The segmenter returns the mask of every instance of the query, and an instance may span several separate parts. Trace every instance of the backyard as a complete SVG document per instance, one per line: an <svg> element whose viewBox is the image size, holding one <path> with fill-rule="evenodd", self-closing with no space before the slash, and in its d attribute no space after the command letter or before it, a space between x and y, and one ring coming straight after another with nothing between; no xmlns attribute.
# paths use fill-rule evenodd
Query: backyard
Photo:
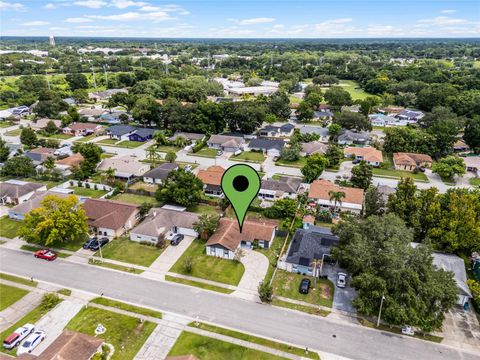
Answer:
<svg viewBox="0 0 480 360"><path fill-rule="evenodd" d="M99 198L107 193L107 191L103 190L95 190L94 188L76 187L70 187L70 189L73 189L75 195L82 196L84 196L94 198Z"/></svg>
<svg viewBox="0 0 480 360"><path fill-rule="evenodd" d="M19 229L22 225L23 224L21 221L15 220L10 219L8 216L3 216L5 217L0 218L0 237L4 237L12 239L13 238L17 236L17 233Z"/></svg>
<svg viewBox="0 0 480 360"><path fill-rule="evenodd" d="M128 193L120 193L111 198L113 200L125 202L134 204L138 205L142 205L144 203L150 203L154 205L154 206L158 206L159 205L157 201L154 197L143 195L134 194Z"/></svg>
<svg viewBox="0 0 480 360"><path fill-rule="evenodd" d="M10 286L0 283L0 311L1 311L7 308L19 300L28 293L28 291L15 287Z"/></svg>
<svg viewBox="0 0 480 360"><path fill-rule="evenodd" d="M219 215L219 208L205 204L197 204L192 206L187 209L188 211L200 214Z"/></svg>
<svg viewBox="0 0 480 360"><path fill-rule="evenodd" d="M216 257L206 255L205 250L205 242L201 240L194 240L189 247L177 261L169 271L172 272L185 275L219 282L231 285L237 285L242 277L245 269L241 263L231 260L227 260ZM184 267L185 260L190 257L194 262L190 273Z"/></svg>
<svg viewBox="0 0 480 360"><path fill-rule="evenodd" d="M262 152L245 151L238 155L233 155L228 159L235 161L241 161L259 163L263 163L266 157L265 156Z"/></svg>

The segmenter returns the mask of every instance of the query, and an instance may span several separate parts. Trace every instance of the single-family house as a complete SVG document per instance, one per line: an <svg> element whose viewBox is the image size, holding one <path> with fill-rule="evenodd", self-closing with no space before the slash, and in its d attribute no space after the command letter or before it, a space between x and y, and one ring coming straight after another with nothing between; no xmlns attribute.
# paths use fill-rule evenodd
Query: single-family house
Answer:
<svg viewBox="0 0 480 360"><path fill-rule="evenodd" d="M119 140L129 140L129 135L133 134L135 132L136 128L136 127L129 125L114 125L108 128L107 127L106 134L112 139Z"/></svg>
<svg viewBox="0 0 480 360"><path fill-rule="evenodd" d="M61 126L62 128L62 123L60 120L56 120L47 118L43 118L39 119L35 122L31 122L30 125L31 128L36 131L42 130L46 128L47 124L51 121L53 122L56 127L60 130Z"/></svg>
<svg viewBox="0 0 480 360"><path fill-rule="evenodd" d="M372 126L386 127L397 126L405 126L408 124L405 120L401 120L391 116L380 113L376 114L372 114L368 116Z"/></svg>
<svg viewBox="0 0 480 360"><path fill-rule="evenodd" d="M46 191L47 189L46 185L37 183L27 182L13 179L0 183L0 205L11 204L19 204L29 200L36 193L40 191Z"/></svg>
<svg viewBox="0 0 480 360"><path fill-rule="evenodd" d="M381 151L372 147L369 146L365 147L348 147L344 148L344 153L346 157L353 157L357 160L364 161L368 164L372 166L376 167L380 166L383 161L383 156Z"/></svg>
<svg viewBox="0 0 480 360"><path fill-rule="evenodd" d="M456 152L465 152L470 150L469 146L462 140L461 139L457 139L457 140L453 145L453 150Z"/></svg>
<svg viewBox="0 0 480 360"><path fill-rule="evenodd" d="M69 169L80 166L81 162L85 161L84 160L84 157L79 153L75 153L73 154L60 160L56 160L56 165L59 166L64 167Z"/></svg>
<svg viewBox="0 0 480 360"><path fill-rule="evenodd" d="M134 157L126 155L118 158L107 158L102 160L97 169L100 171L106 171L111 168L115 170L115 177L122 179L128 180L134 177L140 177L149 170L149 164L137 161Z"/></svg>
<svg viewBox="0 0 480 360"><path fill-rule="evenodd" d="M333 119L334 115L330 110L322 110L320 111L314 111L314 114L313 119L317 121L330 121Z"/></svg>
<svg viewBox="0 0 480 360"><path fill-rule="evenodd" d="M263 128L259 130L259 135L263 137L267 137L280 138L290 137L293 133L295 128L293 124L288 123L280 126L268 125Z"/></svg>
<svg viewBox="0 0 480 360"><path fill-rule="evenodd" d="M50 148L39 147L25 152L24 155L29 158L33 161L34 166L36 166L40 165L44 163L48 157L51 157L55 158L54 152L55 154L56 149Z"/></svg>
<svg viewBox="0 0 480 360"><path fill-rule="evenodd" d="M297 197L297 193L299 189L302 182L302 178L282 176L278 180L270 179L261 181L261 186L258 194L258 198L264 200L273 201L277 199L282 199L289 198L293 199Z"/></svg>
<svg viewBox="0 0 480 360"><path fill-rule="evenodd" d="M18 204L14 206L8 210L8 214L9 218L16 220L24 220L26 214L33 210L33 209L41 207L41 203L43 199L47 196L52 195L62 198L67 198L70 194L62 192L56 191L55 189L51 189L47 191L36 191L32 197L28 200Z"/></svg>
<svg viewBox="0 0 480 360"><path fill-rule="evenodd" d="M262 248L269 248L273 242L278 224L278 222L270 220L247 219L244 221L241 233L236 219L225 218L221 218L216 231L209 239L206 244L206 254L212 256L220 257L226 259L234 259L236 250L243 246L248 248L252 247L254 242L258 242L258 246Z"/></svg>
<svg viewBox="0 0 480 360"><path fill-rule="evenodd" d="M116 237L123 235L127 231L134 227L139 218L139 206L128 203L103 199L87 199L83 205L83 209L85 212L88 219L89 226L94 229L96 233L103 236Z"/></svg>
<svg viewBox="0 0 480 360"><path fill-rule="evenodd" d="M371 139L370 135L366 132L362 131L356 131L345 129L344 129L339 133L338 140L338 144L343 145L351 145L353 144L366 145L370 143Z"/></svg>
<svg viewBox="0 0 480 360"><path fill-rule="evenodd" d="M342 112L354 112L356 113L360 112L360 105L354 104L356 105L349 105L351 106L346 105L342 106L341 109Z"/></svg>
<svg viewBox="0 0 480 360"><path fill-rule="evenodd" d="M248 95L253 96L257 96L262 95L269 96L278 91L278 87L268 86L252 86L248 87L245 86L241 87L232 87L224 89L225 92L231 95L239 96Z"/></svg>
<svg viewBox="0 0 480 360"><path fill-rule="evenodd" d="M246 141L241 137L236 136L220 135L212 135L207 142L207 147L229 152L235 152L239 150L243 150L243 147Z"/></svg>
<svg viewBox="0 0 480 360"><path fill-rule="evenodd" d="M328 260L332 247L339 244L339 238L333 234L329 228L310 226L305 229L297 229L289 246L285 260L280 262L279 267L287 271L306 275L310 276L314 275L312 263L313 260Z"/></svg>
<svg viewBox="0 0 480 360"><path fill-rule="evenodd" d="M128 135L128 140L133 141L141 142L145 142L152 139L154 134L157 130L149 128L136 128L136 129L132 134Z"/></svg>
<svg viewBox="0 0 480 360"><path fill-rule="evenodd" d="M406 109L403 107L386 107L378 109L378 112L389 116L395 116L404 110Z"/></svg>
<svg viewBox="0 0 480 360"><path fill-rule="evenodd" d="M410 109L404 109L396 115L396 118L407 121L409 123L414 123L418 122L418 120L422 119L425 115L422 111Z"/></svg>
<svg viewBox="0 0 480 360"><path fill-rule="evenodd" d="M198 234L194 228L194 224L198 221L199 215L195 213L184 211L184 208L178 209L152 208L147 216L140 224L130 231L130 240L140 242L148 242L156 244L163 238L176 234L180 234L197 238Z"/></svg>
<svg viewBox="0 0 480 360"><path fill-rule="evenodd" d="M317 134L319 137L319 141L327 143L329 140L330 135L328 127L324 127L312 126L305 125L299 128L299 130L301 135L308 134Z"/></svg>
<svg viewBox="0 0 480 360"><path fill-rule="evenodd" d="M325 154L328 148L328 146L324 143L320 141L312 141L314 142L303 143L302 146L300 154L303 156L309 156L315 154Z"/></svg>
<svg viewBox="0 0 480 360"><path fill-rule="evenodd" d="M272 139L258 138L250 141L248 148L253 151L261 151L267 154L267 155L275 158L280 157L281 151L285 144L284 140L276 139Z"/></svg>
<svg viewBox="0 0 480 360"><path fill-rule="evenodd" d="M120 88L118 89L108 89L104 91L94 92L89 93L88 95L89 99L92 99L96 101L106 100L107 99L113 95L117 93L128 93L127 89Z"/></svg>
<svg viewBox="0 0 480 360"><path fill-rule="evenodd" d="M129 122L133 119L131 115L125 111L112 111L102 114L98 119L98 121L107 123L113 125L117 124L121 124L122 120L121 119L121 115L126 115Z"/></svg>
<svg viewBox="0 0 480 360"><path fill-rule="evenodd" d="M353 213L360 214L363 207L364 197L364 190L356 188L344 187L335 184L327 180L322 179L313 181L309 188L308 195L309 207L320 207L325 209L332 210L335 208L335 201L331 197L331 193L336 192L341 192L345 195L340 202L337 202L336 209L343 211L349 211Z"/></svg>
<svg viewBox="0 0 480 360"><path fill-rule="evenodd" d="M394 166L396 170L409 171L413 171L419 167L426 168L430 168L433 162L432 158L428 155L424 154L412 153L393 153L393 160Z"/></svg>
<svg viewBox="0 0 480 360"><path fill-rule="evenodd" d="M178 164L174 163L163 163L157 167L148 171L144 174L143 175L143 181L146 183L158 184L162 184L166 179L169 173L178 169Z"/></svg>
<svg viewBox="0 0 480 360"><path fill-rule="evenodd" d="M178 137L182 137L191 143L194 143L203 141L205 137L205 134L199 133L192 133L176 131L173 136L172 136L167 140L174 142Z"/></svg>
<svg viewBox="0 0 480 360"><path fill-rule="evenodd" d="M106 110L102 108L83 108L78 110L81 119L85 121L97 121L102 115L106 113Z"/></svg>
<svg viewBox="0 0 480 360"><path fill-rule="evenodd" d="M468 171L472 172L476 174L480 174L480 156L468 156L466 157L462 157L463 161L464 160L466 167L466 171Z"/></svg>
<svg viewBox="0 0 480 360"><path fill-rule="evenodd" d="M223 192L221 186L221 180L225 170L222 166L212 166L204 170L199 170L197 177L201 180L204 185L204 194L208 196L217 197L223 197Z"/></svg>
<svg viewBox="0 0 480 360"><path fill-rule="evenodd" d="M103 132L103 128L101 125L92 123L75 123L75 122L63 128L63 133L67 135L78 136L86 136L94 134L97 135L101 134Z"/></svg>

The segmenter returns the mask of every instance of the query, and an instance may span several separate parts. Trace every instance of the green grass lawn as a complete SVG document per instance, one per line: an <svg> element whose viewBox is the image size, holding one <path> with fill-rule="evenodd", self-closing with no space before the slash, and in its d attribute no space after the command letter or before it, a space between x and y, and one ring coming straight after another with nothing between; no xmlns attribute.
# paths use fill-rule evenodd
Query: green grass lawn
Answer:
<svg viewBox="0 0 480 360"><path fill-rule="evenodd" d="M287 161L280 158L280 159L275 162L275 165L280 166L292 167L299 168L303 168L306 163L306 158L302 157L295 161Z"/></svg>
<svg viewBox="0 0 480 360"><path fill-rule="evenodd" d="M290 104L291 103L300 103L304 100L300 98L293 95L289 95Z"/></svg>
<svg viewBox="0 0 480 360"><path fill-rule="evenodd" d="M48 139L64 140L72 138L72 136L71 135L61 134L53 134L49 136L42 135L38 137Z"/></svg>
<svg viewBox="0 0 480 360"><path fill-rule="evenodd" d="M276 267L278 258L280 254L282 247L285 241L285 237L280 237L276 236L273 241L272 245L268 249L258 248L256 250L263 254L268 258L269 262L269 267L267 273L264 280L269 282L271 278Z"/></svg>
<svg viewBox="0 0 480 360"><path fill-rule="evenodd" d="M190 246L173 266L169 271L172 272L200 278L219 282L231 285L237 285L242 277L245 270L243 264L234 261L206 255L205 250L205 242L201 240L194 240ZM193 258L194 265L191 273L186 272L184 268L184 260L189 256Z"/></svg>
<svg viewBox="0 0 480 360"><path fill-rule="evenodd" d="M248 360L252 359L259 360L266 360L283 359L283 358L256 350L247 348L234 344L203 336L184 331L183 331L168 354L170 356L176 356L193 354L194 355L201 360L222 360L226 359L233 360Z"/></svg>
<svg viewBox="0 0 480 360"><path fill-rule="evenodd" d="M0 121L0 128L4 128L9 127L14 125L13 123L6 121Z"/></svg>
<svg viewBox="0 0 480 360"><path fill-rule="evenodd" d="M245 151L238 155L233 155L228 159L235 161L241 161L259 163L263 163L265 159L266 158L264 154L260 152Z"/></svg>
<svg viewBox="0 0 480 360"><path fill-rule="evenodd" d="M0 279L6 280L9 281L14 282L28 286L35 287L38 285L38 282L15 276L2 273L0 273Z"/></svg>
<svg viewBox="0 0 480 360"><path fill-rule="evenodd" d="M108 191L100 190L96 190L92 188L88 189L84 187L71 187L69 188L74 190L74 194L80 196L85 196L93 198L98 198L106 194L107 192Z"/></svg>
<svg viewBox="0 0 480 360"><path fill-rule="evenodd" d="M124 141L119 142L121 143L116 144L116 146L124 148L130 148L128 149L135 148L136 148L144 144L143 142L133 141L126 140Z"/></svg>
<svg viewBox="0 0 480 360"><path fill-rule="evenodd" d="M104 258L149 267L158 256L162 253L163 249L152 246L142 244L132 241L125 237L115 238L102 248L102 254ZM101 256L98 251L95 256Z"/></svg>
<svg viewBox="0 0 480 360"><path fill-rule="evenodd" d="M153 197L128 193L120 193L111 198L113 200L125 202L137 205L141 205L144 203L150 203L154 205L155 206L159 205L156 199Z"/></svg>
<svg viewBox="0 0 480 360"><path fill-rule="evenodd" d="M331 312L320 308L296 304L285 301L284 301L277 299L273 299L271 303L272 305L281 307L306 313L313 315L323 316L324 317L328 316Z"/></svg>
<svg viewBox="0 0 480 360"><path fill-rule="evenodd" d="M104 140L97 141L96 144L101 145L107 145L112 146L113 144L113 146L119 141L115 139L102 139Z"/></svg>
<svg viewBox="0 0 480 360"><path fill-rule="evenodd" d="M480 177L476 178L470 178L469 181L470 185L475 186L480 186Z"/></svg>
<svg viewBox="0 0 480 360"><path fill-rule="evenodd" d="M404 177L408 177L420 182L429 182L428 178L427 177L424 173L419 172L415 174L415 173L407 171L403 171L392 169L376 168L372 168L373 176L382 177L389 177L401 179L399 178Z"/></svg>
<svg viewBox="0 0 480 360"><path fill-rule="evenodd" d="M80 139L76 141L80 142L87 142L96 138L97 137L96 134L90 134L92 135L84 136Z"/></svg>
<svg viewBox="0 0 480 360"><path fill-rule="evenodd" d="M9 238L11 239L16 237L17 235L18 230L19 230L23 223L22 221L14 220L11 219L7 216L3 216L5 217L0 218L0 236L3 237Z"/></svg>
<svg viewBox="0 0 480 360"><path fill-rule="evenodd" d="M313 290L313 278L310 277L311 283L311 287L308 294L302 294L298 291L301 280L306 277L306 276L289 272L282 270L277 270L272 286L273 288L274 295L280 296L313 304L328 307L332 307L334 286L329 280L317 279L317 289Z"/></svg>
<svg viewBox="0 0 480 360"><path fill-rule="evenodd" d="M215 326L207 324L201 323L200 322L198 326L193 322L187 325L193 327L212 332L235 338L271 348L288 353L290 353L301 357L313 359L321 359L317 353L311 352L306 353L305 349L296 347L266 339L259 337Z"/></svg>
<svg viewBox="0 0 480 360"><path fill-rule="evenodd" d="M93 303L102 305L116 308L146 316L154 317L162 320L162 313L158 311L136 306L103 297L98 297L90 301Z"/></svg>
<svg viewBox="0 0 480 360"><path fill-rule="evenodd" d="M20 136L22 129L16 129L14 130L9 131L3 134L6 136Z"/></svg>
<svg viewBox="0 0 480 360"><path fill-rule="evenodd" d="M345 90L349 92L353 100L362 100L369 96L375 96L373 95L368 93L361 89L359 85L356 81L352 80L341 80L340 83L341 87Z"/></svg>
<svg viewBox="0 0 480 360"><path fill-rule="evenodd" d="M219 215L219 209L213 206L212 206L205 204L197 204L193 206L192 206L187 209L188 211L193 212L198 214L202 214Z"/></svg>
<svg viewBox="0 0 480 360"><path fill-rule="evenodd" d="M111 359L128 360L133 359L155 328L156 324L148 321L142 322L137 318L116 313L96 308L91 307L87 308L82 308L78 314L69 322L66 328L70 330L80 332L91 336L95 336L94 332L98 324L102 324L106 328L106 332L98 337L103 339L114 346L115 351Z"/></svg>
<svg viewBox="0 0 480 360"><path fill-rule="evenodd" d="M29 292L26 290L15 287L10 286L0 283L0 311L1 311L7 308L19 300Z"/></svg>
<svg viewBox="0 0 480 360"><path fill-rule="evenodd" d="M104 159L113 157L116 154L107 153L105 152L101 154L101 159Z"/></svg>
<svg viewBox="0 0 480 360"><path fill-rule="evenodd" d="M217 154L217 150L212 148L205 147L195 153L189 153L189 155L194 156L204 157L211 158L215 158Z"/></svg>
<svg viewBox="0 0 480 360"><path fill-rule="evenodd" d="M164 145L156 147L157 151L161 152L165 152L166 153L172 151L176 153L176 152L180 150L180 148L178 147L166 145Z"/></svg>
<svg viewBox="0 0 480 360"><path fill-rule="evenodd" d="M201 288L207 290L228 294L232 293L234 290L227 289L222 287L203 283L201 282L184 279L173 276L167 275L165 275L165 280L167 281L174 282L182 284Z"/></svg>
<svg viewBox="0 0 480 360"><path fill-rule="evenodd" d="M139 274L143 273L143 270L137 269L133 267L129 267L121 265L111 263L94 259L89 259L88 263L92 265L108 268L133 274Z"/></svg>

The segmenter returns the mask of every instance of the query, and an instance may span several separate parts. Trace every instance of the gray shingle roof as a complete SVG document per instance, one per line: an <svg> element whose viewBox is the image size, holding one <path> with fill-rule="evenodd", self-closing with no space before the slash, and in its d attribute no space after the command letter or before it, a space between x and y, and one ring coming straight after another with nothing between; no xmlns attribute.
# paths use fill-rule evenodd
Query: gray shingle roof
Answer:
<svg viewBox="0 0 480 360"><path fill-rule="evenodd" d="M302 180L301 178L289 177L280 177L279 180L268 179L270 180L261 180L261 189L268 190L277 191L281 191L291 193L296 193L301 184Z"/></svg>
<svg viewBox="0 0 480 360"><path fill-rule="evenodd" d="M268 139L256 138L258 139L254 139L249 143L248 147L252 149L261 149L265 150L274 149L280 150L284 147L285 143L283 140L272 139Z"/></svg>
<svg viewBox="0 0 480 360"><path fill-rule="evenodd" d="M112 126L107 129L107 133L108 133L115 136L121 136L129 133L135 130L136 129L134 126L126 125L116 125Z"/></svg>
<svg viewBox="0 0 480 360"><path fill-rule="evenodd" d="M316 227L311 227L308 229L297 229L295 233L289 248L286 262L294 264L309 266L312 259L321 259L324 254L330 254L331 247L339 243L338 237L334 236L328 228Z"/></svg>
<svg viewBox="0 0 480 360"><path fill-rule="evenodd" d="M147 172L142 177L146 177L163 180L167 178L168 174L172 171L178 169L178 164L174 163L165 163Z"/></svg>

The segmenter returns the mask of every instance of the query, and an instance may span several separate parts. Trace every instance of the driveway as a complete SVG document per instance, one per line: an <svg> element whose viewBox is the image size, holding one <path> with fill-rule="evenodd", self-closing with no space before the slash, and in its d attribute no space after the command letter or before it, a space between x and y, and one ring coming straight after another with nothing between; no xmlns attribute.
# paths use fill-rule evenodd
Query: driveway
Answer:
<svg viewBox="0 0 480 360"><path fill-rule="evenodd" d="M350 278L347 279L347 285L345 288L341 288L337 287L336 282L338 272L343 272L348 273L344 270L336 266L326 264L323 269L323 274L327 275L329 280L334 284L335 289L334 294L333 303L332 307L337 310L344 311L352 313L356 313L356 310L352 304L352 300L356 297L356 292L354 288L348 286L350 282Z"/></svg>
<svg viewBox="0 0 480 360"><path fill-rule="evenodd" d="M469 345L474 347L480 352L480 325L473 309L464 312L463 308L456 306L445 315L445 320L443 324L443 333L444 339L443 343L453 346L460 347Z"/></svg>
<svg viewBox="0 0 480 360"><path fill-rule="evenodd" d="M190 245L195 238L191 236L185 236L184 240L180 242L180 244L176 246L169 245L163 252L151 265L148 270L147 270L140 275L141 276L152 279L163 280L165 275L181 256L184 252Z"/></svg>
<svg viewBox="0 0 480 360"><path fill-rule="evenodd" d="M242 298L257 301L258 299L258 293L257 288L259 283L264 279L269 267L269 262L266 256L265 256L259 252L249 249L243 249L246 255L241 258L241 263L245 266L245 271L241 280L237 287L237 290L231 295Z"/></svg>

